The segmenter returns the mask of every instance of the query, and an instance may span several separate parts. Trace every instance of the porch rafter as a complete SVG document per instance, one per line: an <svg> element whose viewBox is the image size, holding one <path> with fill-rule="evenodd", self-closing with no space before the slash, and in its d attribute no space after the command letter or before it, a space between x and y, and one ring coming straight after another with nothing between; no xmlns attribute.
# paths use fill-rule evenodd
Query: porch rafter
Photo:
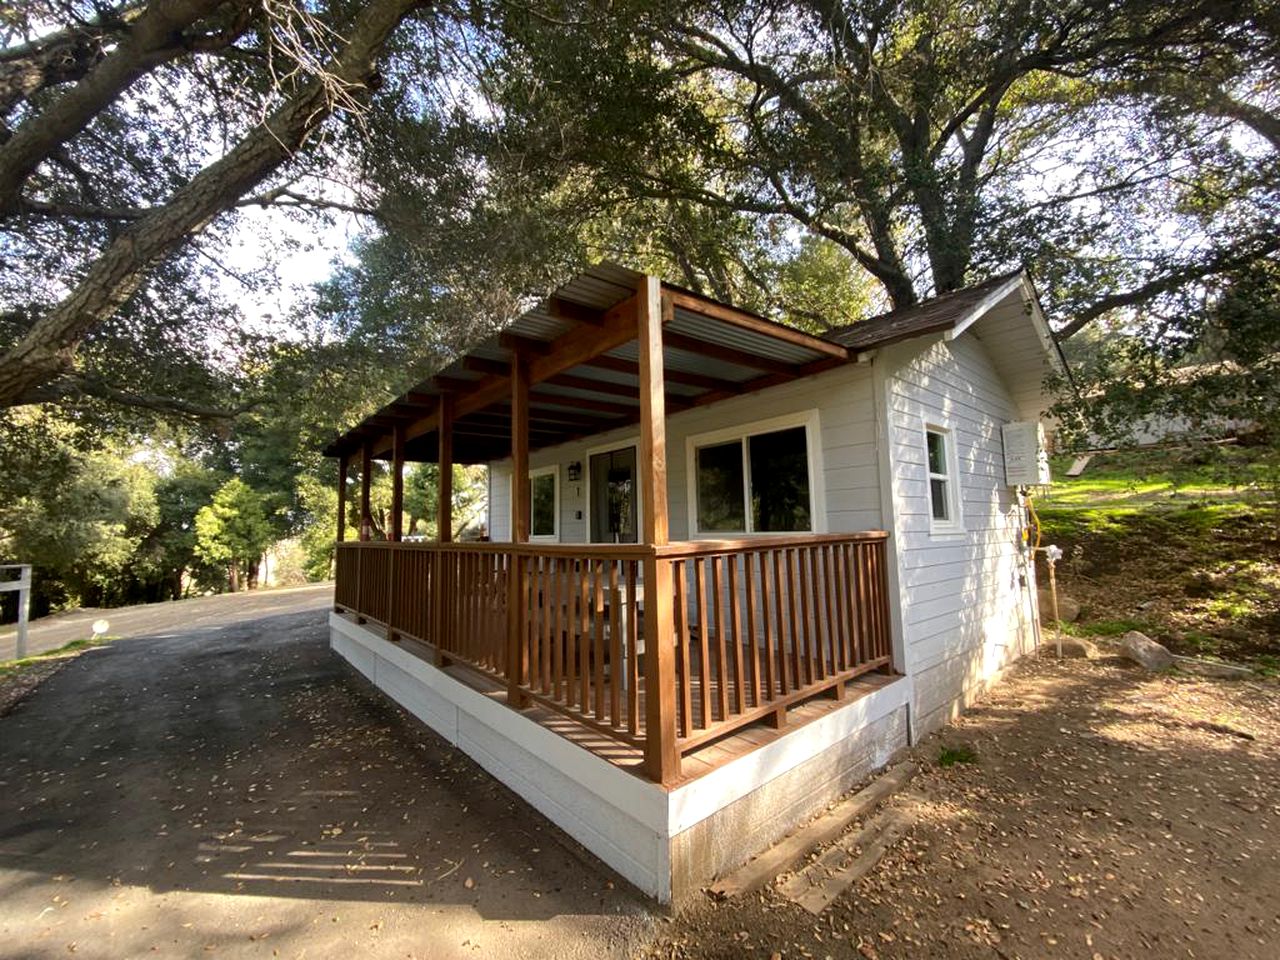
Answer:
<svg viewBox="0 0 1280 960"><path fill-rule="evenodd" d="M511 358L524 356L528 375L529 440L535 449L640 422L643 383L638 340L639 300L635 291L648 282L642 275L603 264L569 283L533 310L339 437L325 452L348 455L370 442L375 459L390 458L396 429L404 430L408 460L438 458L441 397L452 397L454 455L458 462L475 463L493 457L495 444L510 436ZM656 322L661 332L663 417L676 414L745 393L783 383L855 359L850 348L657 280Z"/></svg>

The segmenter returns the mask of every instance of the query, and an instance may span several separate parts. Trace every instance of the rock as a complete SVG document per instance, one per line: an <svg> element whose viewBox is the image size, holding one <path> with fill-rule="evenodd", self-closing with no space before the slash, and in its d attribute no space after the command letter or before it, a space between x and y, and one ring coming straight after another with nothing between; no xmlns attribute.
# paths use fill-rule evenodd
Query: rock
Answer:
<svg viewBox="0 0 1280 960"><path fill-rule="evenodd" d="M1074 622L1079 618L1081 611L1081 605L1077 602L1060 591L1058 595L1058 607L1059 619L1063 622ZM1047 589L1040 589L1038 595L1038 599L1041 622L1051 622L1053 615L1053 603L1051 592Z"/></svg>
<svg viewBox="0 0 1280 960"><path fill-rule="evenodd" d="M1122 636L1121 653L1150 671L1160 671L1168 669L1174 665L1173 655L1165 647L1138 631L1131 631Z"/></svg>
<svg viewBox="0 0 1280 960"><path fill-rule="evenodd" d="M1203 676L1221 679L1248 679L1255 676L1254 670L1244 666L1222 662L1175 655L1173 659L1176 666L1180 669L1196 673Z"/></svg>
<svg viewBox="0 0 1280 960"><path fill-rule="evenodd" d="M1066 658L1082 658L1089 659L1096 658L1099 654L1097 647L1088 639L1064 635L1061 638L1061 657ZM1042 641L1040 649L1040 656L1056 657L1058 653L1058 637L1045 637Z"/></svg>

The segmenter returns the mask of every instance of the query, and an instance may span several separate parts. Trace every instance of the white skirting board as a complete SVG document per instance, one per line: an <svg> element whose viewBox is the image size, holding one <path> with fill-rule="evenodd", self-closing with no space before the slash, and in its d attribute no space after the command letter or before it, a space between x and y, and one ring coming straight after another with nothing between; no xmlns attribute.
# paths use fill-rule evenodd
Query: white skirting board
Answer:
<svg viewBox="0 0 1280 960"><path fill-rule="evenodd" d="M330 615L330 647L392 699L465 753L644 893L666 904L672 897L672 840L678 835L909 702L911 685L907 678L894 682L670 792L615 766L475 690L382 637L380 632L335 613Z"/></svg>

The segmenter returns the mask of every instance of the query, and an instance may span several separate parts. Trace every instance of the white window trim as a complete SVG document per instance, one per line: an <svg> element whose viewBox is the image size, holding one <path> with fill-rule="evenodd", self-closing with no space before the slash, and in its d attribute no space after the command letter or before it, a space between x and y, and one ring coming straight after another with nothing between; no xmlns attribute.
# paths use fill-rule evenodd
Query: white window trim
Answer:
<svg viewBox="0 0 1280 960"><path fill-rule="evenodd" d="M531 488L533 479L542 476L551 475L554 480L554 525L553 533L549 535L534 535L532 531L533 522L532 515L532 490L530 490L530 529L529 542L558 543L560 539L561 523L561 492L560 465L557 463L542 467L533 468L528 471L527 480Z"/></svg>
<svg viewBox="0 0 1280 960"><path fill-rule="evenodd" d="M584 542L591 543L591 509L592 505L591 484L591 469L590 464L592 456L632 447L636 448L636 481L637 491L636 502L637 542L643 539L643 506L639 489L641 481L640 473L641 467L639 457L640 443L638 434L629 438L587 448L582 459L585 482L585 491L582 498L584 505L583 513L585 525Z"/></svg>
<svg viewBox="0 0 1280 960"><path fill-rule="evenodd" d="M921 437L923 441L925 485L925 496L929 520L930 535L941 536L963 534L965 529L961 504L961 480L955 434L953 429L925 419L922 424ZM948 474L945 476L931 472L928 457L928 433L935 433L943 437ZM948 494L949 519L944 521L934 518L932 506L932 480L935 476L946 480Z"/></svg>
<svg viewBox="0 0 1280 960"><path fill-rule="evenodd" d="M689 540L715 540L729 538L772 537L790 537L801 538L817 533L825 533L827 524L824 476L821 452L821 437L819 411L815 408L804 411L688 436L686 440L686 463L689 528ZM752 436L797 427L805 427L809 477L811 531L700 531L697 498L697 463L696 452L699 447L734 441L743 441ZM749 462L744 453L744 500L746 524L750 524Z"/></svg>

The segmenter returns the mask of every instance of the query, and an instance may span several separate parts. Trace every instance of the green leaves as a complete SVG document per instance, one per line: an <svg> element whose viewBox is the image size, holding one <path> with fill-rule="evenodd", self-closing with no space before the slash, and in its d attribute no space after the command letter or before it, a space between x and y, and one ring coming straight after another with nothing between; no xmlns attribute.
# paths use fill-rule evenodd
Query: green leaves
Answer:
<svg viewBox="0 0 1280 960"><path fill-rule="evenodd" d="M231 590L239 589L239 571L255 568L260 557L274 539L274 533L268 520L263 497L237 477L233 477L220 487L209 504L201 508L195 515L195 553L208 563L225 565L230 571Z"/></svg>

